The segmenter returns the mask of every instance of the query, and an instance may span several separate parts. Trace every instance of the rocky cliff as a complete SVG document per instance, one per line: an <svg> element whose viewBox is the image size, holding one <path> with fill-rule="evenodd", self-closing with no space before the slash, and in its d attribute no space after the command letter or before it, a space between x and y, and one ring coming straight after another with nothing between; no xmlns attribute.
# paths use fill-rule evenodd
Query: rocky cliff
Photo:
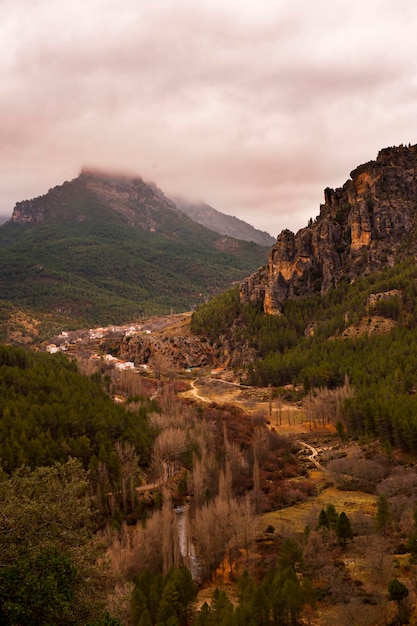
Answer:
<svg viewBox="0 0 417 626"><path fill-rule="evenodd" d="M335 190L327 188L324 193L324 203L320 207L320 215L306 227L295 234L285 229L278 237L268 256L268 264L250 276L241 286L241 299L245 302L262 298L265 312L275 314L280 313L284 299L326 292L342 280L352 281L358 276L370 273L392 265L394 261L416 253L417 227L417 145L387 148L380 151L376 160L361 165L351 172L350 178L342 187Z"/></svg>

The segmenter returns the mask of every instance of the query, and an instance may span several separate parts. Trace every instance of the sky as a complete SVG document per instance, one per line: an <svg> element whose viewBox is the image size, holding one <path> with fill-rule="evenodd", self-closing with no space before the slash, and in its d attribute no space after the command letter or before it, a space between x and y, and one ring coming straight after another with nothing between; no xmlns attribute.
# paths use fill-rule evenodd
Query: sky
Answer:
<svg viewBox="0 0 417 626"><path fill-rule="evenodd" d="M417 142L417 2L411 0L191 0L0 0L0 216L10 218L16 202L46 193L50 188L77 177L84 166L141 177L158 185L167 195L205 202L226 214L233 215L276 237L285 227L295 232L319 214L325 187L340 188L357 165L375 159L380 148Z"/></svg>

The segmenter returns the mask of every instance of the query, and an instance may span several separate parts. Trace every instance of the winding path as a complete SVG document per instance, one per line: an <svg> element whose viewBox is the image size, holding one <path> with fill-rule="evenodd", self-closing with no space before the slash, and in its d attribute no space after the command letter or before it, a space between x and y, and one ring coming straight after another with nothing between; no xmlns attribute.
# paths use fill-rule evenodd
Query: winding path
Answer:
<svg viewBox="0 0 417 626"><path fill-rule="evenodd" d="M200 378L197 378L192 381L191 380L191 385L192 393L195 397L203 402L210 403L214 402L210 399L206 397L199 395L197 388L195 384L199 379Z"/></svg>
<svg viewBox="0 0 417 626"><path fill-rule="evenodd" d="M319 452L318 449L307 443L303 441L300 440L296 443L298 443L310 451L311 451L311 456L310 454L308 458L319 470L324 471L324 468L316 458Z"/></svg>

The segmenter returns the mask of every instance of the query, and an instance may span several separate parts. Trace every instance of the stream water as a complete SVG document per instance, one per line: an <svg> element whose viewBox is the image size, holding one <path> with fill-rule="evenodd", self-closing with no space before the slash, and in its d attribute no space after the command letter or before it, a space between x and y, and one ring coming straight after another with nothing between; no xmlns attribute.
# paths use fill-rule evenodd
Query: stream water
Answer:
<svg viewBox="0 0 417 626"><path fill-rule="evenodd" d="M190 570L193 580L197 582L201 579L201 567L196 556L194 546L188 535L189 530L188 521L188 505L176 507L174 510L177 516L177 523L180 553L186 566Z"/></svg>

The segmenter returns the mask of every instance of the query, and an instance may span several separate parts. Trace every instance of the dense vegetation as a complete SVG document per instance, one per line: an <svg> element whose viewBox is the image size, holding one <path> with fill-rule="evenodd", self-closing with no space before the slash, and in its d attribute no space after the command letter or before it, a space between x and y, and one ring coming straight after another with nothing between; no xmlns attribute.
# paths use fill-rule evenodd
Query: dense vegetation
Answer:
<svg viewBox="0 0 417 626"><path fill-rule="evenodd" d="M229 287L233 281L242 279L266 261L266 249L254 243L232 240L227 245L219 246L219 235L169 210L154 216L156 227L155 232L129 226L117 213L84 189L72 183L47 195L45 202L51 205L51 217L40 223L6 223L0 227L0 280L2 287L1 300L36 311L63 314L76 321L77 326L124 322L144 315L169 313L171 309L189 310L207 296Z"/></svg>
<svg viewBox="0 0 417 626"><path fill-rule="evenodd" d="M178 549L178 533L171 495L161 485L172 480L176 503L189 502L190 520L200 565L200 575L209 580L225 559L236 572L242 560L238 546L244 545L248 563L256 531L255 513L269 506L306 499L309 485L300 480L295 491L289 481L297 473L296 462L284 439L266 429L263 416L250 417L234 407L211 406L200 411L177 400L172 384L158 391L158 404L137 393L141 385L138 375L121 377L117 384L127 399L124 406L113 403L104 390L116 383L99 372L86 378L63 354L51 355L0 345L0 453L3 468L0 478L0 499L2 506L0 582L0 617L3 624L72 624L117 625L118 621L102 613L107 593L111 593L114 572L121 568L124 582L136 580L128 623L148 624L150 610L158 624L184 624L209 619L206 606L200 618L189 611L196 589ZM111 572L102 571L94 536L107 525L105 545L110 544ZM149 608L146 602L146 568L151 568L157 582ZM299 585L295 576L279 575L268 586ZM148 479L156 493L146 496L141 486ZM246 592L246 605L254 588L255 578ZM296 612L301 611L304 596L299 596ZM210 623L218 618L215 607ZM294 610L284 606L286 616ZM253 610L246 606L245 617Z"/></svg>
<svg viewBox="0 0 417 626"><path fill-rule="evenodd" d="M144 400L138 410L128 410L114 403L104 391L99 374L90 379L78 373L76 365L61 355L49 355L0 345L0 456L5 472L11 472L23 465L33 468L67 461L69 457L80 459L86 469L99 462L106 464L112 469L110 476L117 481L119 466L114 446L117 441L127 442L134 445L144 464L149 459L150 433L147 423L147 413L153 404Z"/></svg>
<svg viewBox="0 0 417 626"><path fill-rule="evenodd" d="M100 573L95 564L96 550L91 542L93 525L93 513L88 492L87 476L80 463L73 459L65 463L37 469L32 472L27 468L21 468L12 473L10 477L2 474L0 484L1 515L0 553L0 623L9 626L20 624L30 625L87 624L90 616L98 610L103 598L100 592Z"/></svg>
<svg viewBox="0 0 417 626"><path fill-rule="evenodd" d="M417 317L417 267L413 261L407 261L383 273L361 278L353 284L344 283L324 296L286 300L280 317L264 315L259 304L240 305L237 289L214 298L193 314L192 325L194 332L205 334L212 341L220 340L221 335L232 337L234 342L247 344L255 349L259 358L249 365L246 376L248 382L255 385L280 387L289 384L301 386L306 394L312 389L323 388L335 389L343 385L347 375L356 397L346 400L343 415L346 428L353 434L375 436L405 450L417 452ZM382 324L387 320L393 323L389 332L365 332L375 324ZM370 299L371 294L390 292L389 296L378 299ZM358 327L357 334L343 332Z"/></svg>
<svg viewBox="0 0 417 626"><path fill-rule="evenodd" d="M366 479L367 489L381 488L374 528L372 517L351 516L329 505L321 512L312 510L304 533L277 533L259 523L261 511L309 499L316 488L299 473L295 446L266 426L266 418L258 413L250 416L237 407L212 404L205 407L187 405L176 397L174 383L160 384L155 403L140 392L150 382L133 373L125 373L118 379L97 374L83 378L63 355L47 355L4 346L0 349L3 429L1 437L17 444L16 468L0 475L1 526L0 531L0 621L5 624L117 626L174 626L295 625L314 617L316 601L337 605L343 624L347 613L356 610L374 616L376 624L388 603L387 588L370 593L357 586L342 559L363 540L370 544L369 561L379 550L390 566L386 574L392 581L391 543L402 543L412 556L415 552L415 526L410 518L415 502L416 473L400 474L391 465L386 452L371 462L368 450L365 458L337 458L328 465L333 481ZM195 610L196 580L191 577L189 555L181 551L177 505L187 503L182 513L198 559L198 582L214 581L225 576L236 585L232 597L217 589L207 603ZM391 582L388 595L405 615L408 587ZM113 404L103 390L117 384L127 401L124 407ZM35 420L48 437L33 445L36 435ZM30 454L43 446L49 453L47 459ZM97 559L107 547L107 559ZM90 445L79 434L83 429Z"/></svg>
<svg viewBox="0 0 417 626"><path fill-rule="evenodd" d="M297 623L303 607L307 603L314 604L314 596L307 578L301 580L297 568L301 559L301 550L289 541L284 546L278 567L266 573L259 584L245 571L237 582L237 605L235 606L224 591L215 590L209 604L205 602L199 611L195 611L193 603L196 598L196 588L187 569L172 567L164 578L161 574L153 574L150 570L146 570L136 579L132 602L135 624L171 624L177 626L259 626L271 624L278 626L290 626Z"/></svg>
<svg viewBox="0 0 417 626"><path fill-rule="evenodd" d="M136 520L141 505L131 496L141 479L140 470L148 465L152 440L152 430L148 423L149 414L159 409L156 403L138 394L123 406L114 403L106 391L111 385L110 377L97 372L89 377L79 374L76 363L70 361L63 355L51 355L0 344L0 493L1 511L0 538L0 623L7 625L71 625L110 626L118 623L103 612L107 591L112 579L98 559L105 545L97 541L96 532L109 519L125 516L129 512ZM126 495L126 466L129 466L129 495Z"/></svg>

